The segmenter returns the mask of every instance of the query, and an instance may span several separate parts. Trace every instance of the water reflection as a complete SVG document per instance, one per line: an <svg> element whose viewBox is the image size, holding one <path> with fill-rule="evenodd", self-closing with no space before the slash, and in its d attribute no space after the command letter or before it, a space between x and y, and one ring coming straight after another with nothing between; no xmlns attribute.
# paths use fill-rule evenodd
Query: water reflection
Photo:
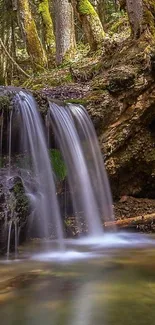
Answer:
<svg viewBox="0 0 155 325"><path fill-rule="evenodd" d="M26 260L8 264L0 263L0 317L2 325L95 325L119 325L123 324L128 325L153 325L155 317L154 301L155 297L155 251L154 247L145 246L122 249L111 249L105 254L96 258L74 261L69 263L65 261L62 263L48 260L44 261ZM20 256L24 256L24 251Z"/></svg>

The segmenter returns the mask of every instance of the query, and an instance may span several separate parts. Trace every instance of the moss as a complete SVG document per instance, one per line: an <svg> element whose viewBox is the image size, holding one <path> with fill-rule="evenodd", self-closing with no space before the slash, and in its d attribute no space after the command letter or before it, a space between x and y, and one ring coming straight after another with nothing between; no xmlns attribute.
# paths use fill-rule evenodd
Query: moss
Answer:
<svg viewBox="0 0 155 325"><path fill-rule="evenodd" d="M103 91L107 89L107 83L106 79L105 81L101 79L102 80L97 80L93 83L92 90Z"/></svg>
<svg viewBox="0 0 155 325"><path fill-rule="evenodd" d="M144 4L144 29L146 29L146 25L149 26L149 29L152 35L155 35L155 4L154 0L143 0Z"/></svg>
<svg viewBox="0 0 155 325"><path fill-rule="evenodd" d="M9 96L7 96L3 95L5 96L0 96L0 111L5 110L3 109L8 109L8 108L10 105L10 100Z"/></svg>
<svg viewBox="0 0 155 325"><path fill-rule="evenodd" d="M65 165L61 154L59 150L55 149L51 149L50 151L50 155L51 161L53 168L54 172L56 175L59 181L63 181L65 178L67 174L66 166Z"/></svg>
<svg viewBox="0 0 155 325"><path fill-rule="evenodd" d="M72 82L72 77L70 73L69 73L64 77L63 82L66 83L67 82L68 83Z"/></svg>
<svg viewBox="0 0 155 325"><path fill-rule="evenodd" d="M33 65L34 70L39 70L43 68L47 63L47 59L41 43L39 38L34 20L32 16L28 0L19 0L19 9L23 27L26 39L26 46L28 53L29 54L34 65L34 67Z"/></svg>
<svg viewBox="0 0 155 325"><path fill-rule="evenodd" d="M54 71L53 70L52 76L48 74L48 76L46 75L40 75L38 78L29 80L30 81L22 86L29 88L28 87L32 89L33 90L38 90L43 88L47 85L53 87L64 85L71 83L73 80L72 81L72 76L70 72L66 72L61 74L54 73Z"/></svg>
<svg viewBox="0 0 155 325"><path fill-rule="evenodd" d="M40 4L39 5L39 13L41 14L44 27L45 41L47 48L51 50L55 47L55 39L53 29L53 25L52 20L49 9L49 5L48 0L42 0Z"/></svg>
<svg viewBox="0 0 155 325"><path fill-rule="evenodd" d="M70 103L77 104L85 106L88 104L88 100L83 98L84 99L80 98L82 99L73 99L65 100L64 103L68 104L66 103Z"/></svg>
<svg viewBox="0 0 155 325"><path fill-rule="evenodd" d="M120 17L120 19L113 23L113 24L110 29L110 31L113 35L113 33L117 33L119 32L127 26L128 23L129 25L128 20L127 14L123 15L125 16Z"/></svg>
<svg viewBox="0 0 155 325"><path fill-rule="evenodd" d="M80 0L78 6L78 12L83 15L90 15L97 16L97 14L94 8L91 3L87 0Z"/></svg>
<svg viewBox="0 0 155 325"><path fill-rule="evenodd" d="M90 46L91 50L95 51L99 48L101 43L103 39L105 34L103 30L103 26L102 25L99 17L93 6L90 2L89 0L77 0L76 3L77 4L76 9L79 15L79 17L83 26L86 37Z"/></svg>
<svg viewBox="0 0 155 325"><path fill-rule="evenodd" d="M16 212L18 212L18 213L19 218L21 213L22 218L25 217L26 219L27 215L27 214L29 206L28 200L25 194L25 192L22 184L20 181L16 183L13 189L14 194L16 199L17 204L16 205Z"/></svg>

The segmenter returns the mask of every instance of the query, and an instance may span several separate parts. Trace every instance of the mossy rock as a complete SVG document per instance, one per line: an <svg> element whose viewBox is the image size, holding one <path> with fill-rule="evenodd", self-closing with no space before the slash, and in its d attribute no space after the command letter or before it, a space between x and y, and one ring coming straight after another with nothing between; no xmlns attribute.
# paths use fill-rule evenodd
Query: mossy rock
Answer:
<svg viewBox="0 0 155 325"><path fill-rule="evenodd" d="M136 76L134 71L128 67L125 67L124 65L124 67L112 69L109 73L110 75L108 81L107 89L108 89L110 93L115 93L134 87L135 79Z"/></svg>
<svg viewBox="0 0 155 325"><path fill-rule="evenodd" d="M8 240L9 225L11 224L10 242L10 252L15 250L15 238L16 226L18 232L20 229L18 240L19 245L26 240L27 228L27 223L29 215L29 206L28 201L20 176L10 177L12 178L7 179L8 172L8 168L2 168L0 175L0 200L1 204L0 221L0 254L5 254L7 250ZM6 217L6 212L7 214L7 220Z"/></svg>

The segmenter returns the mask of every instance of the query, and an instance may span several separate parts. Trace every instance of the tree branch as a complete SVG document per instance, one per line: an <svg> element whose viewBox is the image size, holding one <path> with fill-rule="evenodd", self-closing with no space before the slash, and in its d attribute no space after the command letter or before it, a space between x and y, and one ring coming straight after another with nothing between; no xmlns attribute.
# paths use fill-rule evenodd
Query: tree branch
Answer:
<svg viewBox="0 0 155 325"><path fill-rule="evenodd" d="M116 227L120 229L123 228L137 228L138 225L146 224L150 224L155 222L155 213L151 214L148 214L143 216L139 216L132 218L127 218L122 220L112 221L108 221L104 223L105 230L106 229L108 229Z"/></svg>
<svg viewBox="0 0 155 325"><path fill-rule="evenodd" d="M28 78L32 77L24 71L18 64L11 56L7 50L1 38L0 39L0 44L2 48L6 54L9 58L10 60L17 68L19 70Z"/></svg>

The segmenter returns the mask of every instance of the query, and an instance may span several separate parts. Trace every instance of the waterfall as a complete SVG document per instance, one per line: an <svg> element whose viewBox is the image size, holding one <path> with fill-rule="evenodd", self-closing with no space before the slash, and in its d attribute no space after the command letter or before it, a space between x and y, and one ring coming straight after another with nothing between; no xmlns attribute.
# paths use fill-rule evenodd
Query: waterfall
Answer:
<svg viewBox="0 0 155 325"><path fill-rule="evenodd" d="M13 111L11 111L10 114L9 130L9 176L11 172L11 156L12 142L12 123Z"/></svg>
<svg viewBox="0 0 155 325"><path fill-rule="evenodd" d="M83 153L87 163L87 167L90 174L92 187L93 187L95 197L97 201L98 210L105 221L106 219L113 220L114 218L113 205L110 187L102 156L98 141L94 127L90 118L85 108L81 105L77 105L69 104L69 109L71 110L78 132L81 142Z"/></svg>
<svg viewBox="0 0 155 325"><path fill-rule="evenodd" d="M57 235L61 249L63 248L63 234L60 214L56 194L56 190L48 152L42 123L35 100L31 95L25 92L21 91L16 94L16 107L18 107L19 113L21 119L20 124L22 139L22 146L25 158L26 156L30 157L30 164L29 169L35 179L36 187L35 192L31 182L24 182L26 192L31 204L32 210L35 210L37 217L39 227L42 234L47 238L49 235L49 228L51 221Z"/></svg>
<svg viewBox="0 0 155 325"><path fill-rule="evenodd" d="M108 182L96 136L91 120L82 106L70 105L65 107L56 105L58 104L50 102L49 106L51 123L54 131L66 165L68 173L68 177L75 213L78 217L79 227L80 225L80 218L81 212L87 222L88 228L88 234L91 236L95 236L102 235L102 225L101 218L105 216L109 218L113 217L112 205L112 201Z"/></svg>
<svg viewBox="0 0 155 325"><path fill-rule="evenodd" d="M48 151L50 148L51 126L54 134L54 147L58 148L61 152L67 172L67 178L64 179L65 188L68 183L72 201L70 201L80 234L84 231L93 239L103 235L103 220L113 219L113 208L111 194L109 184L97 138L92 122L86 110L80 105L76 105L70 104L62 106L53 102L49 102L49 109L46 119L46 127L45 129L35 100L31 94L23 90L16 91L13 101L13 109L9 115L9 126L8 130L9 146L8 150L9 162L9 174L7 177L6 187L9 191L9 183L14 176L18 176L24 187L25 191L30 203L31 212L28 222L27 232L31 235L31 229L35 225L36 235L40 237L50 238L53 234L58 240L58 246L61 251L64 251L64 239L62 221L56 190L55 177ZM11 201L9 210L7 217L8 230L7 243L7 255L9 258L10 250L10 243L15 242L15 255L17 256L18 239L20 230L20 221L16 212L16 208ZM14 151L19 155L20 163L20 167L16 166L16 156L14 157ZM67 209L67 200L66 193L64 193L64 201L65 216ZM1 125L1 152L2 146L3 124ZM47 142L45 135L45 130L47 134ZM9 211L14 207L13 213ZM14 195L9 192L9 196Z"/></svg>

